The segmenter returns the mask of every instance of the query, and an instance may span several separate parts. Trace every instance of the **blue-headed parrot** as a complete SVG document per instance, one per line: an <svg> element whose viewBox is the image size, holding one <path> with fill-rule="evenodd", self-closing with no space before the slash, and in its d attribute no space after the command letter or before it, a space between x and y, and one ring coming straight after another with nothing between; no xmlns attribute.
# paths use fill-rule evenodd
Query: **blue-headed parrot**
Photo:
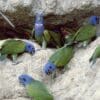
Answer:
<svg viewBox="0 0 100 100"><path fill-rule="evenodd" d="M83 23L85 24L81 27L79 29L76 33L68 35L70 36L68 37L67 35L66 39L67 43L71 44L72 43L82 43L82 44L85 48L89 42L94 38L96 37L96 26L98 23L98 18L100 17L96 16L93 16L89 17L88 21Z"/></svg>
<svg viewBox="0 0 100 100"><path fill-rule="evenodd" d="M16 62L17 57L18 55L23 53L26 52L31 53L29 54L34 54L35 53L35 49L33 45L27 42L21 40L9 39L7 40L5 40L3 44L2 42L2 45L0 49L0 60L4 60L6 57L11 56L14 63L15 62Z"/></svg>
<svg viewBox="0 0 100 100"><path fill-rule="evenodd" d="M42 12L38 12L35 17L35 22L34 27L32 31L32 35L34 32L34 36L37 42L42 45L43 48L47 48L45 47L49 44L51 44L57 47L61 47L61 43L62 45L61 40L61 34L50 30L44 29L44 22L43 13Z"/></svg>
<svg viewBox="0 0 100 100"><path fill-rule="evenodd" d="M74 53L74 47L72 46L66 46L66 45L58 49L56 50L58 51L53 52L55 53L51 55L48 61L45 65L43 69L44 73L47 75L52 74L54 71L54 74L57 68L59 69L66 68L66 66L73 57Z"/></svg>
<svg viewBox="0 0 100 100"><path fill-rule="evenodd" d="M23 74L19 76L19 82L23 85L25 86L27 93L30 98L32 98L32 100L54 100L53 96L48 90L45 84L44 83L34 79L30 76L26 74Z"/></svg>
<svg viewBox="0 0 100 100"><path fill-rule="evenodd" d="M44 31L44 22L43 13L42 12L38 12L35 17L35 22L33 30L32 31L32 35L34 33L35 38L38 43L43 45L41 46L44 48L46 48L46 42L43 35Z"/></svg>

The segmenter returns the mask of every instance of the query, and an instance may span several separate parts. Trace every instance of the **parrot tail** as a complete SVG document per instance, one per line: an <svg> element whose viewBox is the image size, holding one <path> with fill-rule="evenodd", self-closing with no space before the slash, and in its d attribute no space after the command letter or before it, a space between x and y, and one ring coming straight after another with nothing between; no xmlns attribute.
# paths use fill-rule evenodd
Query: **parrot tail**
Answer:
<svg viewBox="0 0 100 100"><path fill-rule="evenodd" d="M96 59L93 59L92 56L89 60L89 62L93 62L92 63L90 67L92 68L95 63L96 63Z"/></svg>
<svg viewBox="0 0 100 100"><path fill-rule="evenodd" d="M89 60L89 62L92 62L93 58L91 57Z"/></svg>

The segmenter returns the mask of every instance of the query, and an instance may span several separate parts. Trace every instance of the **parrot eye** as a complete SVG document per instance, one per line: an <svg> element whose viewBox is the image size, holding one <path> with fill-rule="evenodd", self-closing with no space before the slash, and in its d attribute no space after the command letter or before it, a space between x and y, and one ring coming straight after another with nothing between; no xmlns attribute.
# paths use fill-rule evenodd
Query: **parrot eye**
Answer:
<svg viewBox="0 0 100 100"><path fill-rule="evenodd" d="M52 66L51 66L48 68L52 69Z"/></svg>
<svg viewBox="0 0 100 100"><path fill-rule="evenodd" d="M28 47L31 48L30 44Z"/></svg>
<svg viewBox="0 0 100 100"><path fill-rule="evenodd" d="M23 81L26 81L25 77L24 79L23 77Z"/></svg>

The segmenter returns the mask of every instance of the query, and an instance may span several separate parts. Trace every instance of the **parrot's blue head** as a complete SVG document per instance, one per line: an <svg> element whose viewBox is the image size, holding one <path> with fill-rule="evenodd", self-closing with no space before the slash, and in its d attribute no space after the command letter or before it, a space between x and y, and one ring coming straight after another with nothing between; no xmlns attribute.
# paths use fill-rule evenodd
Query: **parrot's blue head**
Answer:
<svg viewBox="0 0 100 100"><path fill-rule="evenodd" d="M35 31L35 35L38 36L42 36L44 31L44 24L43 13L42 12L38 12L36 15L35 24L35 29L34 27Z"/></svg>
<svg viewBox="0 0 100 100"><path fill-rule="evenodd" d="M29 84L33 81L35 80L30 76L26 74L23 74L19 76L19 82L23 85L25 86Z"/></svg>
<svg viewBox="0 0 100 100"><path fill-rule="evenodd" d="M30 43L25 42L26 47L25 45L25 51L31 54L34 54L35 53L35 49L33 45Z"/></svg>
<svg viewBox="0 0 100 100"><path fill-rule="evenodd" d="M97 16L91 16L89 19L89 24L94 25L94 26L98 24L99 24L99 17Z"/></svg>
<svg viewBox="0 0 100 100"><path fill-rule="evenodd" d="M56 67L52 62L48 61L48 63L44 66L43 70L46 75L52 74L52 72L56 70Z"/></svg>

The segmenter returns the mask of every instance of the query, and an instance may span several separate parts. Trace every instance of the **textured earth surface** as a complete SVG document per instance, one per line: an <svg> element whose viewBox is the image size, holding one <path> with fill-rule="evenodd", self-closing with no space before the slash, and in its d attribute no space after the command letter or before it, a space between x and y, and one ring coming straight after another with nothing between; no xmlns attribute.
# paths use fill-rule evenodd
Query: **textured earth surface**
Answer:
<svg viewBox="0 0 100 100"><path fill-rule="evenodd" d="M23 55L18 58L18 61L22 61L23 62L17 65L12 65L12 62L8 59L7 59L4 61L0 62L0 100L31 100L27 96L25 89L22 85L20 85L18 80L18 76L24 73L26 73L39 80L44 82L48 87L55 98L55 100L100 100L100 59L98 59L96 63L93 67L94 68L90 68L90 64L91 65L88 60L89 60L90 57L98 44L100 45L100 38L97 38L96 40L89 45L86 49L82 49L82 48L77 50L73 58L68 65L69 69L70 70L66 70L63 74L58 74L56 79L55 80L51 82L51 80L49 76L46 76L44 75L42 70L44 65L50 56L56 50L52 49L49 49L38 51L32 56L29 54L24 53ZM37 43L32 43L35 45L36 49L38 49L41 47L36 44Z"/></svg>
<svg viewBox="0 0 100 100"><path fill-rule="evenodd" d="M10 11L14 11L16 10L16 6L23 5L23 6L27 6L31 7L32 11L35 13L40 10L44 11L45 14L51 13L58 14L60 15L65 14L73 10L74 9L86 8L83 6L86 5L92 4L94 7L100 5L100 0L0 0L0 9L4 11L8 10Z"/></svg>
<svg viewBox="0 0 100 100"><path fill-rule="evenodd" d="M90 66L89 59L98 44L100 45L100 38L98 38L93 42L85 49L78 49L75 53L74 57L73 58L68 65L69 69L65 73L61 74L58 74L56 79L55 80L51 82L51 81L50 77L44 75L42 70L49 57L53 54L55 50L53 49L49 49L37 51L32 57L30 54L25 53L19 57L18 56L18 61L22 61L20 64L16 65L12 65L12 60L11 62L8 58L4 61L0 62L0 100L31 100L27 96L25 89L22 85L20 85L18 80L18 76L24 73L28 74L37 79L44 82L48 87L51 91L55 98L55 100L100 100L100 66L99 68L100 63L100 59L98 59L95 65L91 69ZM31 12L28 13L30 14L35 13L42 10L46 14L51 13L60 15L65 14L75 9L82 9L91 7L91 3L93 7L99 7L100 3L100 0L0 0L0 10L4 11L4 12L8 11L13 12L11 11L16 11L16 7L19 6L27 6L31 8ZM36 49L40 49L41 47L35 43L32 44L35 45ZM0 41L0 47L1 45L1 44L5 41ZM17 13L21 18L21 14ZM25 12L24 16L28 15ZM98 12L100 11L100 10L94 10ZM25 20L25 17L21 19ZM16 20L19 17L17 16ZM74 17L73 13L72 14Z"/></svg>

